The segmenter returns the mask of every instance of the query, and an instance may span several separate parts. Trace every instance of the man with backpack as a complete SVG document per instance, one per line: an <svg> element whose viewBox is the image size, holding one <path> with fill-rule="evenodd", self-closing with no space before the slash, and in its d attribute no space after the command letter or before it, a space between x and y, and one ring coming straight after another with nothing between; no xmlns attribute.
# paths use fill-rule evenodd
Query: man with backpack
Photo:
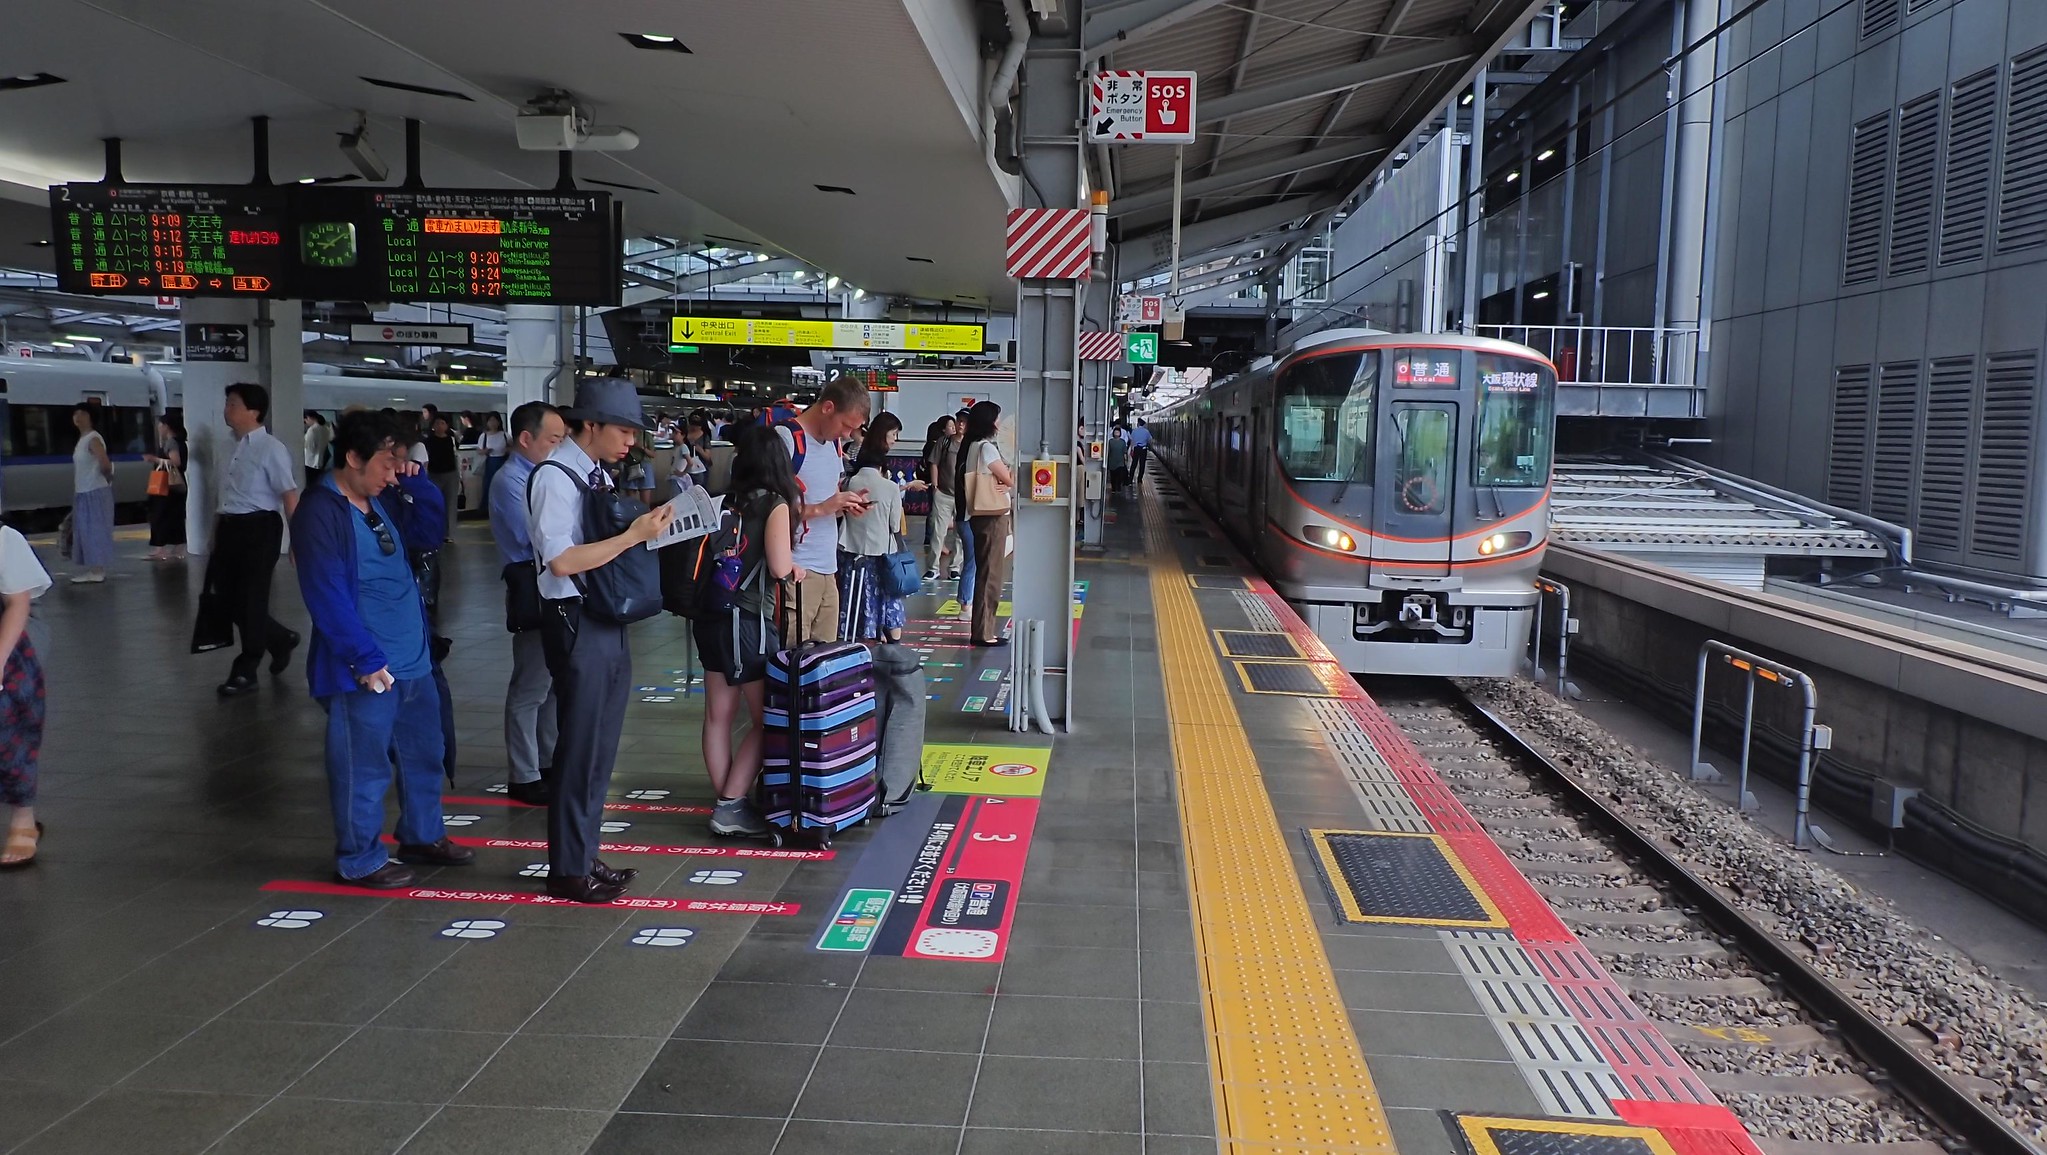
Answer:
<svg viewBox="0 0 2047 1155"><path fill-rule="evenodd" d="M666 504L650 512L617 492L603 465L623 461L647 423L635 385L626 379L602 378L579 382L573 407L563 412L572 432L532 474L527 493L530 534L539 571L543 646L557 701L556 782L548 817L550 873L546 893L575 902L608 903L622 896L636 871L610 869L596 857L604 805L631 689L632 669L626 626L661 611L658 560L642 547L668 527L673 512Z"/></svg>
<svg viewBox="0 0 2047 1155"><path fill-rule="evenodd" d="M844 376L827 384L817 401L793 418L775 422L803 496L802 521L794 553L795 564L807 574L797 585L802 621L788 623L781 636L791 646L803 641L832 642L839 636L839 599L837 583L839 531L838 519L841 513L862 513L868 504L862 494L841 489L845 468L838 442L857 431L868 420L872 401L864 385Z"/></svg>

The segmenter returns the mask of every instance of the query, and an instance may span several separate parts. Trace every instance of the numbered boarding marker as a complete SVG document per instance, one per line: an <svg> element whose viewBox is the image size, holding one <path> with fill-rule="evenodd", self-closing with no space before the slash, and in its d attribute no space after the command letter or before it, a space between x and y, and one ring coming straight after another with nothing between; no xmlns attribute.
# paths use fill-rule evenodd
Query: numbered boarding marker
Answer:
<svg viewBox="0 0 2047 1155"><path fill-rule="evenodd" d="M441 937L454 939L477 940L494 938L508 925L505 921L492 919L455 920L439 932Z"/></svg>
<svg viewBox="0 0 2047 1155"><path fill-rule="evenodd" d="M704 885L735 885L743 879L745 872L731 869L706 869L693 872L686 880L690 883Z"/></svg>
<svg viewBox="0 0 2047 1155"><path fill-rule="evenodd" d="M289 930L306 928L325 917L324 912L317 910L301 909L271 911L263 918L256 920L255 926L276 929Z"/></svg>

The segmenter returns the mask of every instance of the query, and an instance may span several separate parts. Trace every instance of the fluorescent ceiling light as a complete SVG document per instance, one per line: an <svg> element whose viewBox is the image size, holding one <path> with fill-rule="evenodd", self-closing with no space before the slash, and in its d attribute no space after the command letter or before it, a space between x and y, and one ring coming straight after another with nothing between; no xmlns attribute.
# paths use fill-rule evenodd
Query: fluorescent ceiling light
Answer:
<svg viewBox="0 0 2047 1155"><path fill-rule="evenodd" d="M71 341L78 342L99 343L105 339L98 336L71 334L67 334L66 338Z"/></svg>
<svg viewBox="0 0 2047 1155"><path fill-rule="evenodd" d="M1509 173L1505 179L1507 182L1511 183L1518 180L1520 175L1518 170Z"/></svg>
<svg viewBox="0 0 2047 1155"><path fill-rule="evenodd" d="M1538 162L1546 161L1555 156L1555 149L1552 148L1543 150L1536 158Z"/></svg>
<svg viewBox="0 0 2047 1155"><path fill-rule="evenodd" d="M621 37L634 47L647 50L669 51L684 54L693 54L691 50L672 35L656 33L620 33Z"/></svg>
<svg viewBox="0 0 2047 1155"><path fill-rule="evenodd" d="M863 299L866 295L864 289L856 289L853 295L853 299L857 301Z"/></svg>
<svg viewBox="0 0 2047 1155"><path fill-rule="evenodd" d="M837 288L840 284L840 280L835 274L827 279L826 286L828 290Z"/></svg>
<svg viewBox="0 0 2047 1155"><path fill-rule="evenodd" d="M1532 299L1537 300L1542 300L1547 298L1551 295L1549 291L1538 291L1532 295Z"/></svg>
<svg viewBox="0 0 2047 1155"><path fill-rule="evenodd" d="M51 342L53 348L70 348L74 347L70 342L60 340Z"/></svg>
<svg viewBox="0 0 2047 1155"><path fill-rule="evenodd" d="M362 359L367 363L381 365L387 363L386 359L379 357L367 356Z"/></svg>
<svg viewBox="0 0 2047 1155"><path fill-rule="evenodd" d="M305 177L299 178L297 183L308 185L315 183L316 178L308 176L310 177Z"/></svg>

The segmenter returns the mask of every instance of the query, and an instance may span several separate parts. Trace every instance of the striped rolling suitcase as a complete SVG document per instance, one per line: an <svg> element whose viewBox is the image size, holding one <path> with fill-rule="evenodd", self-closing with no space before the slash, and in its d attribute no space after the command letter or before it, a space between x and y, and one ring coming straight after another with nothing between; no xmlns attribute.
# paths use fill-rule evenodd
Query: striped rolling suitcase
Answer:
<svg viewBox="0 0 2047 1155"><path fill-rule="evenodd" d="M763 733L763 762L756 789L756 803L765 818L779 829L774 839L780 844L782 830L814 836L821 845L828 845L833 834L869 818L878 797L878 720L871 658L866 648L856 644L802 644L775 653L768 661Z"/></svg>

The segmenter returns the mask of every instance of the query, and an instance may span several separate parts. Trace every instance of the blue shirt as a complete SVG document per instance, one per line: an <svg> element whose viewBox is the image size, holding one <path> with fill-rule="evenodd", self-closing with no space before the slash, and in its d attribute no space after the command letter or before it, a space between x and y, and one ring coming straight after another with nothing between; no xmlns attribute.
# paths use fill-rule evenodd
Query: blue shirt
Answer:
<svg viewBox="0 0 2047 1155"><path fill-rule="evenodd" d="M583 544L584 487L607 490L611 484L594 461L573 438L564 439L548 459L568 468L539 468L531 487L531 498L528 508L528 530L536 561L542 566L537 580L542 598L556 601L581 597L575 578L557 576L548 569L554 559L569 548Z"/></svg>
<svg viewBox="0 0 2047 1155"><path fill-rule="evenodd" d="M1148 447L1151 442L1151 435L1147 426L1139 425L1130 431L1129 437L1132 447L1141 448Z"/></svg>
<svg viewBox="0 0 2047 1155"><path fill-rule="evenodd" d="M504 564L509 565L534 560L534 551L528 526L526 490L535 465L521 454L512 452L493 480L488 498L490 528Z"/></svg>
<svg viewBox="0 0 2047 1155"><path fill-rule="evenodd" d="M421 596L397 532L379 501L371 499L372 512L382 523L383 539L370 525L368 516L350 506L355 540L358 614L387 659L390 676L401 681L430 676L431 664L424 620L418 609ZM394 549L387 557L382 543L387 538Z"/></svg>

